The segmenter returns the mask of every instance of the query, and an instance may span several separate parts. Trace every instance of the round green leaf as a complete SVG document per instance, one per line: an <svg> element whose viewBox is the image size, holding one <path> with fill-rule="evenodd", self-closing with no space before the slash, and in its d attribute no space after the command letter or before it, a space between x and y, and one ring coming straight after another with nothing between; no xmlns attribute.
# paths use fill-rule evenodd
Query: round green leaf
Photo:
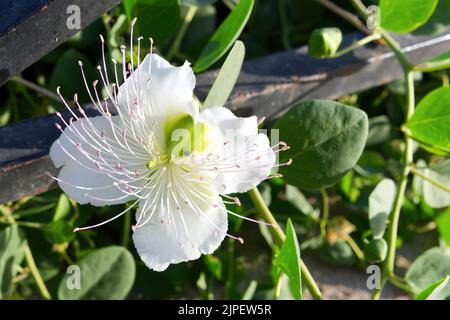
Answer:
<svg viewBox="0 0 450 320"><path fill-rule="evenodd" d="M417 291L421 291L428 287L430 283L436 282L450 274L450 255L441 249L439 248L433 248L426 251L414 261L408 270L405 277L406 281ZM450 296L450 285L448 285L434 298L439 299L444 299Z"/></svg>
<svg viewBox="0 0 450 320"><path fill-rule="evenodd" d="M293 161L291 165L282 167L280 171L284 176L287 183L306 189L319 189L333 184L339 181L348 171L354 167L362 153L368 135L368 119L366 114L361 110L332 101L314 100L301 102L289 110L277 123L275 127L279 129L280 139L289 145L290 149L280 153L280 162Z"/></svg>
<svg viewBox="0 0 450 320"><path fill-rule="evenodd" d="M227 17L212 36L205 47L202 51L196 63L192 69L196 72L200 72L206 69L223 56L238 38L246 24L250 16L254 4L254 0L241 0L238 4Z"/></svg>
<svg viewBox="0 0 450 320"><path fill-rule="evenodd" d="M442 87L433 91L424 97L419 103L416 110L407 123L405 130L416 140L422 143L447 152L450 152L450 87Z"/></svg>
<svg viewBox="0 0 450 320"><path fill-rule="evenodd" d="M418 28L427 22L435 10L438 0L381 0L379 4L380 12L381 27L387 30L400 33L408 33Z"/></svg>
<svg viewBox="0 0 450 320"><path fill-rule="evenodd" d="M336 28L322 28L313 30L308 45L308 54L313 57L320 58L330 57L336 53L342 41L342 33L340 29Z"/></svg>
<svg viewBox="0 0 450 320"><path fill-rule="evenodd" d="M58 298L63 300L98 299L105 299L116 300L126 298L134 282L135 276L135 263L133 257L125 248L117 246L111 246L94 251L81 260L78 265L80 269L80 289L69 289L68 283L75 274L66 274L60 283L58 290Z"/></svg>

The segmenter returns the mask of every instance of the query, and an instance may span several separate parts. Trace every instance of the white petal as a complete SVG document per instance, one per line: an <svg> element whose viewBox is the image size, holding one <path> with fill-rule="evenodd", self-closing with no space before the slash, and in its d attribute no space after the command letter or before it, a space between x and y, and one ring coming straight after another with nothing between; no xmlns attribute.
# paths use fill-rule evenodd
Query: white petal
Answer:
<svg viewBox="0 0 450 320"><path fill-rule="evenodd" d="M238 118L228 109L221 107L214 107L206 110L201 113L200 118L211 126L216 126L222 131L222 142L215 143L219 149L214 150L220 157L219 161L215 159L217 171L219 174L214 181L214 187L217 192L228 194L228 193L245 192L256 186L268 177L275 163L276 158L274 152L271 148L268 137L264 134L258 134L257 121L256 117L242 118Z"/></svg>
<svg viewBox="0 0 450 320"><path fill-rule="evenodd" d="M84 124L83 127L79 121L75 121L66 128L60 138L54 142L50 149L50 157L56 167L62 167L58 177L58 183L62 190L71 198L81 204L90 203L97 206L117 204L126 202L134 198L128 195L124 192L124 188L113 184L125 178L121 173L115 174L107 174L98 168L94 161L96 159L96 149L98 146L95 142L101 143L101 137L99 133L103 132L105 137L111 138L110 145L114 137L111 128L110 122L103 116L89 118L90 123L95 127L97 131L93 129L86 119L82 120ZM137 159L133 159L137 162L133 169L141 168ZM84 154L76 145L78 144L88 155ZM112 157L106 154L102 157L111 159ZM117 117L113 117L115 122L117 122Z"/></svg>
<svg viewBox="0 0 450 320"><path fill-rule="evenodd" d="M227 231L227 213L221 199L217 197L217 203L215 207L211 206L204 212L195 212L185 204L181 205L179 211L175 208L168 209L166 205L158 207L157 212L153 218L142 227L136 229L133 235L134 244L141 258L150 269L157 271L163 271L171 264L183 262L198 259L201 254L209 254L215 251L223 240ZM169 221L168 216L173 213L173 219ZM140 211L144 205L144 201L141 200Z"/></svg>
<svg viewBox="0 0 450 320"><path fill-rule="evenodd" d="M197 109L193 107L193 92L196 80L190 65L187 61L180 67L171 66L169 62L156 54L148 54L137 69L126 80L120 87L118 95L119 103L122 110L126 110L129 106L138 101L147 111L154 121L160 122L168 116L175 116L179 114L190 114L194 116Z"/></svg>

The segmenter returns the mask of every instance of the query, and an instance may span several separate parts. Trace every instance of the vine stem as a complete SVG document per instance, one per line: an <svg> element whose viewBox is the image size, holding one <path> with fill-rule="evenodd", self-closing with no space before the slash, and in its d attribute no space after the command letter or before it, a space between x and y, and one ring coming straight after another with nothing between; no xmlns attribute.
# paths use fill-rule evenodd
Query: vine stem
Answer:
<svg viewBox="0 0 450 320"><path fill-rule="evenodd" d="M185 34L186 34L188 28L197 11L198 7L196 6L189 6L183 18L182 23L178 32L166 56L167 60L171 60L173 57L178 51L180 47Z"/></svg>
<svg viewBox="0 0 450 320"><path fill-rule="evenodd" d="M279 245L282 245L284 242L286 237L283 231L271 212L264 201L262 195L256 187L248 191L248 192L261 218L266 222L272 225L270 229L272 234ZM304 263L302 259L300 259L300 263L302 278L313 298L317 300L322 300L323 298L322 294L307 267Z"/></svg>

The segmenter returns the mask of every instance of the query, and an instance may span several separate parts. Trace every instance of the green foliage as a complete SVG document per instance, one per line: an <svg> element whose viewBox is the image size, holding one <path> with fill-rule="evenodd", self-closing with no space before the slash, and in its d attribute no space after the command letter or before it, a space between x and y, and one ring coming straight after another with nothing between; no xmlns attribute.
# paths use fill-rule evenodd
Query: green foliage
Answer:
<svg viewBox="0 0 450 320"><path fill-rule="evenodd" d="M50 243L55 244L61 244L67 242L71 242L75 238L74 227L68 222L64 220L57 220L45 225L43 230L45 239Z"/></svg>
<svg viewBox="0 0 450 320"><path fill-rule="evenodd" d="M424 199L429 206L433 208L445 208L450 206L450 193L447 191L450 190L450 159L448 159L432 165L428 168L418 169L425 177L431 180L422 179L421 186L422 192ZM439 184L438 186L432 183L431 181L437 182ZM448 188L445 190L441 187Z"/></svg>
<svg viewBox="0 0 450 320"><path fill-rule="evenodd" d="M135 276L135 263L133 257L125 248L116 246L110 246L101 249L95 250L80 261L78 265L80 269L80 289L75 290L70 288L67 284L71 282L76 273L66 274L62 279L59 285L58 292L58 298L64 300L80 300L101 299L116 300L126 298L134 282Z"/></svg>
<svg viewBox="0 0 450 320"><path fill-rule="evenodd" d="M312 32L308 45L308 54L313 57L320 58L324 58L333 56L337 51L342 41L342 33L340 29L336 28L320 28L322 29L317 29Z"/></svg>
<svg viewBox="0 0 450 320"><path fill-rule="evenodd" d="M385 232L387 219L392 209L396 193L396 189L395 182L389 179L383 179L376 187L370 195L369 198L369 221L371 229L373 234L373 238L378 239L382 238Z"/></svg>
<svg viewBox="0 0 450 320"><path fill-rule="evenodd" d="M379 6L381 23L381 27L387 30L400 33L405 33L413 31L427 22L435 10L438 0L429 0L425 1L421 0L380 0Z"/></svg>
<svg viewBox="0 0 450 320"><path fill-rule="evenodd" d="M126 14L130 22L133 18L137 17L139 22L136 26L136 33L147 39L151 36L157 44L167 40L177 31L180 21L180 5L179 0L124 0L123 2Z"/></svg>
<svg viewBox="0 0 450 320"><path fill-rule="evenodd" d="M416 295L415 300L431 300L436 298L440 293L447 285L449 280L449 276L447 274L447 276L431 284L423 290L418 294Z"/></svg>
<svg viewBox="0 0 450 320"><path fill-rule="evenodd" d="M424 144L445 152L450 152L450 87L443 87L433 91L424 97L419 103L413 115L406 124L406 130L416 140Z"/></svg>
<svg viewBox="0 0 450 320"><path fill-rule="evenodd" d="M450 207L446 209L446 210L436 217L436 221L438 230L440 235L447 245L448 246L450 247Z"/></svg>
<svg viewBox="0 0 450 320"><path fill-rule="evenodd" d="M290 219L289 218L286 227L286 238L280 250L276 256L274 260L274 265L278 267L288 276L291 292L295 299L302 299L302 291L301 272L300 265L301 263L300 250L295 230Z"/></svg>
<svg viewBox="0 0 450 320"><path fill-rule="evenodd" d="M198 58L196 63L193 68L197 73L205 70L224 55L237 39L241 33L250 16L253 6L254 0L241 0L239 3L217 29L210 39Z"/></svg>
<svg viewBox="0 0 450 320"><path fill-rule="evenodd" d="M226 59L220 70L218 75L206 99L203 104L203 108L206 108L214 106L223 106L226 102L231 92L240 73L245 54L245 47L241 41L236 41L232 49Z"/></svg>
<svg viewBox="0 0 450 320"><path fill-rule="evenodd" d="M368 121L367 116L363 111L332 101L314 100L301 102L293 107L277 122L276 126L280 131L280 139L290 145L290 150L280 153L280 161L285 162L292 158L292 165L280 169L287 183L306 189L318 189L335 184L351 169L353 168L361 155L366 141L368 129Z"/></svg>
<svg viewBox="0 0 450 320"><path fill-rule="evenodd" d="M23 248L26 242L26 240L23 234L15 224L4 229L0 230L0 298L2 298L2 293L8 293L12 282L13 277L17 274L17 270L23 260L24 252Z"/></svg>
<svg viewBox="0 0 450 320"><path fill-rule="evenodd" d="M427 288L429 284L440 280L450 275L450 255L440 248L433 248L426 251L413 262L406 274L406 279L409 284L418 291L421 291ZM434 297L437 299L444 299L450 295L450 287L448 284Z"/></svg>

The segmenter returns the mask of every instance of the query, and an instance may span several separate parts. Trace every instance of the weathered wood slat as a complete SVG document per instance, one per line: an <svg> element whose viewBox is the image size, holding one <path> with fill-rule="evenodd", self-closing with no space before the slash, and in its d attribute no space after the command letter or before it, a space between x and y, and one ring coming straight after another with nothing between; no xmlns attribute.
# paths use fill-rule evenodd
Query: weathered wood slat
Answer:
<svg viewBox="0 0 450 320"><path fill-rule="evenodd" d="M240 77L227 106L240 115L255 114L259 116L273 117L280 114L295 101L314 98L329 99L386 83L401 77L402 73L395 58L382 45L361 48L338 59L317 60L306 56L306 47L271 55L245 63ZM45 173L45 170L57 174L48 157L48 151L52 142L60 135L54 124L58 118L54 115L31 119L0 128L0 203L15 200L27 195L37 194L46 191L55 185ZM434 37L414 37L409 35L399 39L403 49L416 63L450 50L450 30ZM198 75L196 93L200 98L204 98L218 71L213 71ZM362 35L353 34L345 36L345 42L349 43Z"/></svg>
<svg viewBox="0 0 450 320"><path fill-rule="evenodd" d="M0 86L12 76L22 71L80 30L68 28L66 22L70 15L67 11L68 6L77 5L80 9L80 22L82 29L104 13L120 3L120 0L25 0L2 0L0 12Z"/></svg>

